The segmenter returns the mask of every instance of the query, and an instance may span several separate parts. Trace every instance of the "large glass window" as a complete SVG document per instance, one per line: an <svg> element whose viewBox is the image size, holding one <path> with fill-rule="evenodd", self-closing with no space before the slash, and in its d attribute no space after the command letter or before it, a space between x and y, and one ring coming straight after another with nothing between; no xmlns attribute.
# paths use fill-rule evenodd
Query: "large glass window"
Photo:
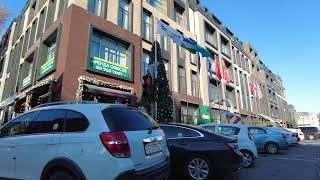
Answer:
<svg viewBox="0 0 320 180"><path fill-rule="evenodd" d="M98 16L103 16L104 4L104 0L89 0L88 3L88 10Z"/></svg>
<svg viewBox="0 0 320 180"><path fill-rule="evenodd" d="M118 25L122 27L124 29L129 30L130 25L128 24L130 24L129 19L129 13L130 5L128 1L126 0L120 0L119 3L119 8L118 21Z"/></svg>
<svg viewBox="0 0 320 180"><path fill-rule="evenodd" d="M174 9L174 18L175 22L176 22L181 25L183 25L184 21L183 23L183 10L177 6L175 4Z"/></svg>
<svg viewBox="0 0 320 180"><path fill-rule="evenodd" d="M212 102L222 98L221 92L221 88L220 83L215 80L211 81L210 80L209 87L209 98L210 102Z"/></svg>
<svg viewBox="0 0 320 180"><path fill-rule="evenodd" d="M144 51L143 50L142 60L141 75L143 76L147 73L148 65L150 60L150 56L148 52Z"/></svg>
<svg viewBox="0 0 320 180"><path fill-rule="evenodd" d="M196 106L192 104L188 104L188 105L185 103L183 103L181 109L181 122L187 124L197 124L198 119L198 115L199 111L197 107Z"/></svg>
<svg viewBox="0 0 320 180"><path fill-rule="evenodd" d="M191 74L191 84L192 92L192 96L197 97L199 96L198 91L199 86L198 85L198 76L197 72L192 71Z"/></svg>
<svg viewBox="0 0 320 180"><path fill-rule="evenodd" d="M225 55L230 56L230 48L228 40L223 37L221 37L221 50Z"/></svg>
<svg viewBox="0 0 320 180"><path fill-rule="evenodd" d="M125 78L129 78L129 69L131 61L130 62L131 51L128 45L104 36L99 33L95 32L91 35L90 50L90 68L100 71L104 72L121 77Z"/></svg>
<svg viewBox="0 0 320 180"><path fill-rule="evenodd" d="M205 26L205 41L209 44L216 47L217 45L217 36L214 29L207 24Z"/></svg>
<svg viewBox="0 0 320 180"><path fill-rule="evenodd" d="M179 58L184 60L185 56L185 49L183 47L179 46L177 46L178 52L178 56Z"/></svg>
<svg viewBox="0 0 320 180"><path fill-rule="evenodd" d="M158 10L161 11L162 9L162 4L161 0L150 0L150 4Z"/></svg>
<svg viewBox="0 0 320 180"><path fill-rule="evenodd" d="M50 71L54 68L56 52L56 42L55 40L51 42L48 42L46 46L45 45L46 53L45 57L40 61L43 61L40 67L40 72L39 70L40 76L46 75L45 74Z"/></svg>
<svg viewBox="0 0 320 180"><path fill-rule="evenodd" d="M152 32L153 28L151 15L148 11L147 13L144 9L143 14L143 37L145 40L152 41L153 39L153 30Z"/></svg>
<svg viewBox="0 0 320 180"><path fill-rule="evenodd" d="M161 46L162 50L167 51L169 51L169 42L170 42L168 37L163 35L161 37Z"/></svg>
<svg viewBox="0 0 320 180"><path fill-rule="evenodd" d="M178 67L179 84L179 92L183 94L186 94L186 80L185 71L183 67Z"/></svg>

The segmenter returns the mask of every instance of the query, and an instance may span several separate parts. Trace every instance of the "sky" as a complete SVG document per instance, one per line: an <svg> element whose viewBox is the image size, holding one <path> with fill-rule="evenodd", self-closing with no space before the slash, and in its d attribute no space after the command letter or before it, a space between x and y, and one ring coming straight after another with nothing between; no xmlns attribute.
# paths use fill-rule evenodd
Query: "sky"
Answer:
<svg viewBox="0 0 320 180"><path fill-rule="evenodd" d="M221 20L223 24L227 27L243 42L250 42L257 50L260 58L274 73L279 74L282 78L285 86L287 99L289 104L293 104L298 112L320 112L320 94L317 93L320 91L320 33L320 13L319 9L320 5L320 0L309 0L305 1L297 0L201 0L201 3L204 5ZM17 16L25 4L26 0L1 0L0 4L10 9L12 18ZM8 26L12 19L5 24ZM0 28L0 33L4 31Z"/></svg>

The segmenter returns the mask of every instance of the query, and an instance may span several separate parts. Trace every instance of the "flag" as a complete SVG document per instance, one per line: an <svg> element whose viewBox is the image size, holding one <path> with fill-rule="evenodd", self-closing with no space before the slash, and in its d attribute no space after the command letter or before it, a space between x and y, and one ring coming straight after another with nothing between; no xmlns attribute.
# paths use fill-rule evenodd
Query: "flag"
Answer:
<svg viewBox="0 0 320 180"><path fill-rule="evenodd" d="M173 41L175 43L179 46L183 47L184 48L193 54L196 54L196 52L200 52L203 58L204 57L210 57L211 55L208 50L204 48L197 44L197 42L190 38L185 37L185 36L176 30L165 23L157 19L157 33L162 35L169 36Z"/></svg>
<svg viewBox="0 0 320 180"><path fill-rule="evenodd" d="M220 69L219 57L216 55L215 54L215 59L216 71L216 75L219 80L223 79L222 78L221 72Z"/></svg>
<svg viewBox="0 0 320 180"><path fill-rule="evenodd" d="M261 99L263 95L262 96L262 92L258 83L257 81L256 84L256 89L257 93L256 93L258 98Z"/></svg>
<svg viewBox="0 0 320 180"><path fill-rule="evenodd" d="M223 60L222 64L223 62L222 67L223 65L222 69L223 67L223 76L227 83L229 83L230 82L230 78L229 73L226 67L224 60Z"/></svg>

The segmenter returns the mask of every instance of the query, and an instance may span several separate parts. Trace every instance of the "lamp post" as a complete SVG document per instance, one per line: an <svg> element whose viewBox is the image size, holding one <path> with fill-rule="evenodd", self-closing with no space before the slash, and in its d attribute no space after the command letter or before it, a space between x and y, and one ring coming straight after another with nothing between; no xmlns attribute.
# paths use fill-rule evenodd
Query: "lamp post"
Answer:
<svg viewBox="0 0 320 180"><path fill-rule="evenodd" d="M212 109L214 108L214 105L218 104L219 106L219 110L220 122L221 124L221 103L226 102L227 112L228 114L229 110L228 107L230 106L231 108L232 102L231 104L230 100L226 99L217 99L213 101L209 104L209 108ZM227 118L228 122L229 123L230 123L229 120L230 122L229 118Z"/></svg>

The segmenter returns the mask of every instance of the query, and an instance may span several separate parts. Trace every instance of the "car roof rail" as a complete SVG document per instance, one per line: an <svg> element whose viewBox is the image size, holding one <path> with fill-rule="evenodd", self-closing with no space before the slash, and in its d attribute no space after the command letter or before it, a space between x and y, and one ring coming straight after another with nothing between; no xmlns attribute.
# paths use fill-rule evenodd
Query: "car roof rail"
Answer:
<svg viewBox="0 0 320 180"><path fill-rule="evenodd" d="M90 101L60 101L58 102L53 102L49 103L41 104L33 108L47 107L50 106L59 105L74 104L98 104L98 102Z"/></svg>

